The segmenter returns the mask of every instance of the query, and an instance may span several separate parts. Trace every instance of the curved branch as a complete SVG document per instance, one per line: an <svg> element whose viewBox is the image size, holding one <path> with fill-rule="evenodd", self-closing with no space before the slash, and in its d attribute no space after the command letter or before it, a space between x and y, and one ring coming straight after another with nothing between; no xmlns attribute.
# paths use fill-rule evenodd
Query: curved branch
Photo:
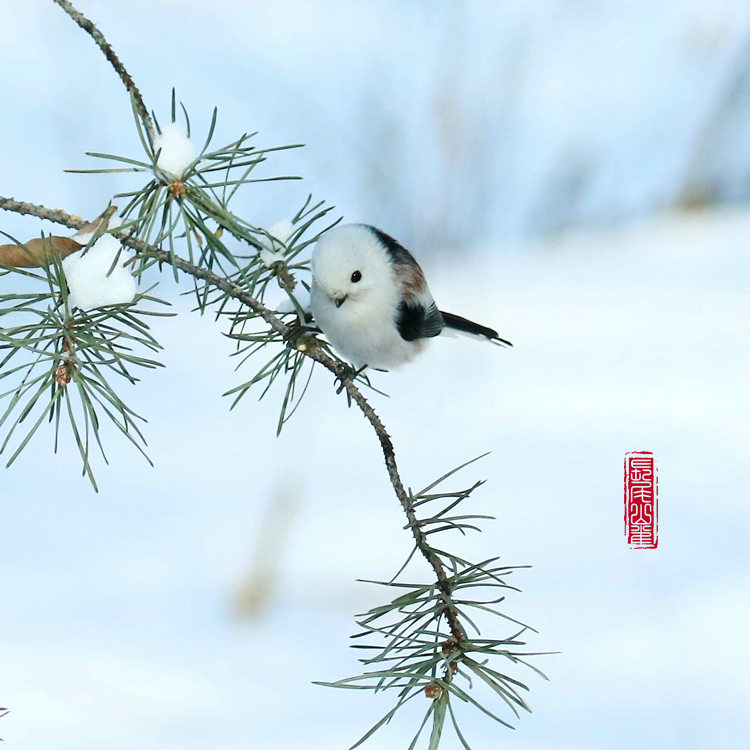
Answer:
<svg viewBox="0 0 750 750"><path fill-rule="evenodd" d="M302 353L316 361L333 373L373 427L380 443L391 483L405 513L416 544L436 574L439 588L450 603L452 593L446 572L440 560L428 543L416 517L411 500L403 485L398 470L392 441L378 415L352 381L350 371L316 347L298 348ZM194 277L203 280L246 305L262 318L289 343L292 330L256 299L246 293L238 286L206 269L120 233L113 233L119 240L135 249L141 254L169 264ZM137 110L147 129L152 143L154 139L153 124L137 87L112 48L95 25L74 7L69 0L54 0L81 28L91 35L134 98ZM76 220L65 212L13 201L0 197L0 208L21 213L32 214L79 230L86 222ZM466 639L466 634L459 620L457 611L448 604L445 613L454 637L460 642Z"/></svg>
<svg viewBox="0 0 750 750"><path fill-rule="evenodd" d="M407 517L408 525L417 547L433 569L438 581L438 587L445 596L446 603L445 614L453 636L459 645L468 638L452 601L452 590L449 577L439 557L429 543L418 522L410 496L405 489L398 470L394 449L391 439L378 415L359 389L353 383L351 369L334 359L317 347L299 343L296 347L301 353L317 362L333 373L372 426L380 443L390 481L397 497ZM205 281L248 307L260 317L291 346L295 330L283 322L268 308L237 285L207 269L122 233L112 232L121 242L135 249L139 254L173 266L182 272ZM87 222L57 209L53 210L33 204L20 202L0 196L0 208L11 211L53 221L71 228L81 229Z"/></svg>
<svg viewBox="0 0 750 750"><path fill-rule="evenodd" d="M88 19L67 0L54 0L83 30L90 34L105 56L117 73L125 86L134 98L136 109L145 126L152 146L155 138L155 132L153 123L138 88L111 46L93 22Z"/></svg>
<svg viewBox="0 0 750 750"><path fill-rule="evenodd" d="M395 451L390 437L377 414L358 388L354 385L349 374L341 374L342 366L317 348L304 352L308 356L329 369L340 379L350 397L355 401L365 417L371 424L379 440L384 457L388 475L395 493L408 519L408 524L416 545L432 568L438 580L438 587L446 598L445 616L448 622L453 636L458 644L466 640L467 636L452 600L452 588L448 576L440 559L428 542L416 516L410 495L405 490L396 463Z"/></svg>

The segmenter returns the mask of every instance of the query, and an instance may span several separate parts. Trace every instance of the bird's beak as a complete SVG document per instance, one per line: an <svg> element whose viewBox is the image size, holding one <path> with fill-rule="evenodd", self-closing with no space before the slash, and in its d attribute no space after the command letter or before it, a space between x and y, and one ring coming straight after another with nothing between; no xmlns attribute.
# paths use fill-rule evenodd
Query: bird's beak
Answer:
<svg viewBox="0 0 750 750"><path fill-rule="evenodd" d="M338 297L334 297L333 300L337 308L339 308L343 305L346 300L348 296L349 295L345 295Z"/></svg>

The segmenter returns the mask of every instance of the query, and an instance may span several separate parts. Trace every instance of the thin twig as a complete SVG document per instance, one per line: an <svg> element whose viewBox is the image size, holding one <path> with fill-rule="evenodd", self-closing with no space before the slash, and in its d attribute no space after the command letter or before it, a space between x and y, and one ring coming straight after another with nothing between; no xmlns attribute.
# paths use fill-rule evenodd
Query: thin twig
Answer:
<svg viewBox="0 0 750 750"><path fill-rule="evenodd" d="M12 198L4 198L0 197L0 208L12 212L18 213L24 215L30 215L69 227L69 228L80 229L87 223L79 217L71 215L60 209L49 209L43 206L17 201Z"/></svg>
<svg viewBox="0 0 750 750"><path fill-rule="evenodd" d="M416 516L411 498L405 489L398 470L393 444L380 418L364 396L352 381L350 369L333 359L316 346L308 346L301 344L296 347L301 353L319 363L335 375L372 426L380 443L390 481L397 497L407 517L409 527L417 547L435 572L440 590L446 597L445 616L454 638L459 645L468 638L452 599L452 590L449 577L440 559L428 542ZM283 337L289 345L296 332L258 300L235 284L209 270L125 234L114 232L114 236L127 245L135 249L141 256L155 259L162 263L170 264L182 272L204 281L247 306ZM10 211L53 221L71 228L79 229L87 223L58 209L48 209L42 206L17 201L0 196L0 208Z"/></svg>
<svg viewBox="0 0 750 750"><path fill-rule="evenodd" d="M88 19L67 0L54 0L83 30L90 34L105 56L117 73L125 86L134 98L136 109L146 128L151 144L154 144L155 132L153 123L138 88L111 46L93 22Z"/></svg>

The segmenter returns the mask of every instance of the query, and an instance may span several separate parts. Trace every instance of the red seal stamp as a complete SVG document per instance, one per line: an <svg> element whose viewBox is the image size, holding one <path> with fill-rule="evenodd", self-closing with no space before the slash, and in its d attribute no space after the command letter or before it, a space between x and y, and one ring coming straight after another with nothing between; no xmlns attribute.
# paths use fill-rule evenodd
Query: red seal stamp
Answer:
<svg viewBox="0 0 750 750"><path fill-rule="evenodd" d="M625 455L624 468L625 533L629 546L634 549L655 549L658 545L658 484L656 464L652 452L644 451L640 452L630 452Z"/></svg>

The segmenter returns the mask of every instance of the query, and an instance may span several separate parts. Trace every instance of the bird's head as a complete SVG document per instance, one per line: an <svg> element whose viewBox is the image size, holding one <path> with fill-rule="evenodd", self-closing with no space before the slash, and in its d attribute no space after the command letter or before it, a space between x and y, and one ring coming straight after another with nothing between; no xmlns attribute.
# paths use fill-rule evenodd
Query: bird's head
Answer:
<svg viewBox="0 0 750 750"><path fill-rule="evenodd" d="M393 303L398 295L393 269L387 251L369 226L362 224L337 225L326 232L317 243L312 256L313 294L325 294L335 306L344 312L383 302Z"/></svg>

